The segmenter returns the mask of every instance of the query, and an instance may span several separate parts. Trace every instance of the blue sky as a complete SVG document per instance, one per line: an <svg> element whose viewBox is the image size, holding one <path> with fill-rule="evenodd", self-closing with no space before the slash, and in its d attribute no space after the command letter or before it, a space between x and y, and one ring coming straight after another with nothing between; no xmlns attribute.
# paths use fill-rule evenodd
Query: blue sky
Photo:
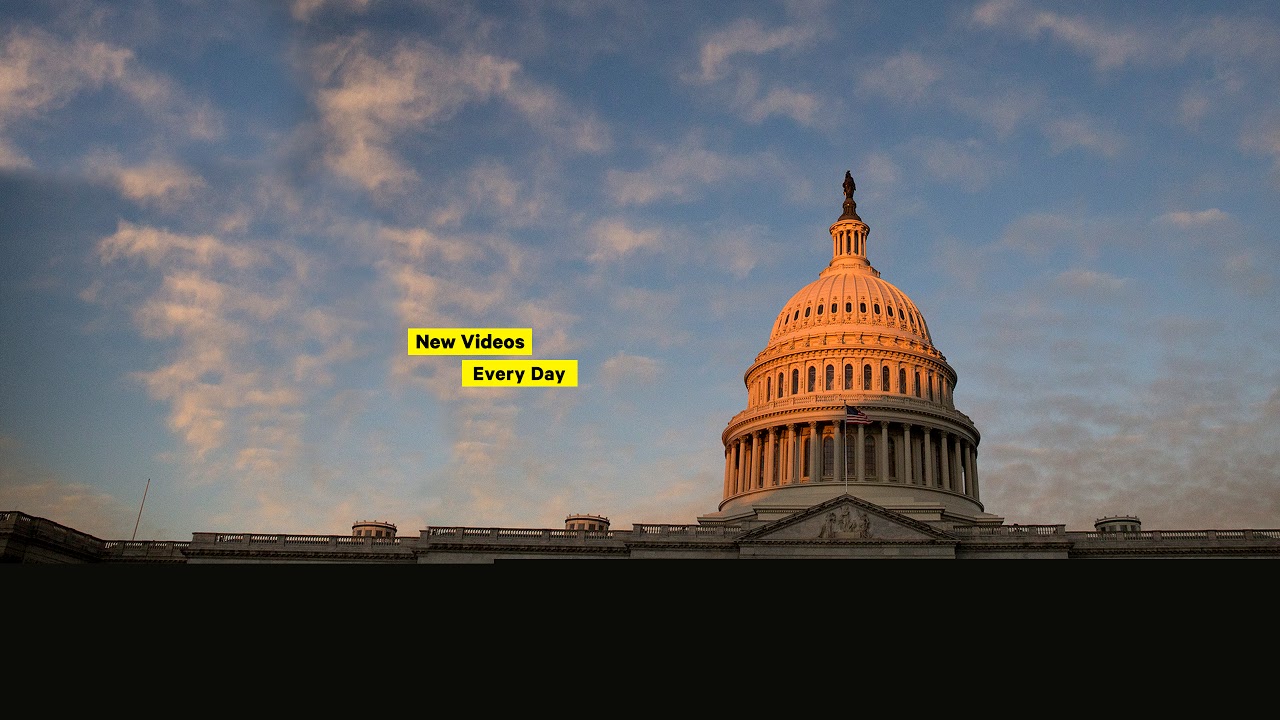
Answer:
<svg viewBox="0 0 1280 720"><path fill-rule="evenodd" d="M764 346L776 312L830 260L827 228L840 214L842 174L853 171L872 264L919 305L937 345L960 375L954 401L980 428L979 471L986 510L1017 523L1058 523L1085 530L1100 516L1137 513L1149 529L1280 527L1280 299L1280 8L1273 3L771 2L230 2L27 2L0 9L0 504L110 538L182 539L199 530L344 534L357 519L391 520L407 535L429 525L560 527L568 513L606 514L619 529L637 522L689 523L717 508L724 465L720 432L746 402L743 373ZM577 358L582 381L573 390L460 388L460 358L407 357L405 327L533 327L535 358Z"/></svg>

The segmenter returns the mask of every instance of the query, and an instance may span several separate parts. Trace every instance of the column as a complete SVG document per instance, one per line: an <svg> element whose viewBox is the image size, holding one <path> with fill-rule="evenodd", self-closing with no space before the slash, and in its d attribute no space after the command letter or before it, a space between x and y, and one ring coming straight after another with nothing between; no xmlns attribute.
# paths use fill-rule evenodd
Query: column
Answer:
<svg viewBox="0 0 1280 720"><path fill-rule="evenodd" d="M731 479L731 461L732 453L731 446L727 444L725 448L725 458L724 481L723 497L730 497Z"/></svg>
<svg viewBox="0 0 1280 720"><path fill-rule="evenodd" d="M767 438L765 452L765 466L762 485L767 486L777 485L778 483L774 473L774 469L776 450L776 428L772 426L767 429Z"/></svg>
<svg viewBox="0 0 1280 720"><path fill-rule="evenodd" d="M751 446L748 454L749 460L749 464L746 475L746 481L744 489L749 490L753 489L757 486L759 445L758 436L759 431L753 431L750 435Z"/></svg>
<svg viewBox="0 0 1280 720"><path fill-rule="evenodd" d="M792 449L790 457L790 474L789 483L794 484L800 482L800 469L801 439L798 425L790 422L787 426L791 435Z"/></svg>
<svg viewBox="0 0 1280 720"><path fill-rule="evenodd" d="M971 496L976 500L980 500L979 491L977 467L976 454L976 446L970 446L970 465L972 473L972 485Z"/></svg>
<svg viewBox="0 0 1280 720"><path fill-rule="evenodd" d="M953 453L951 457L954 468L953 475L953 490L960 493L964 493L964 480L961 472L961 438L957 435L954 436Z"/></svg>
<svg viewBox="0 0 1280 720"><path fill-rule="evenodd" d="M810 482L817 482L821 480L821 439L818 433L818 421L812 421L809 423L810 433L810 449L809 458L810 472L809 474Z"/></svg>
<svg viewBox="0 0 1280 720"><path fill-rule="evenodd" d="M939 443L940 463L942 477L939 479L941 487L945 489L951 489L950 471L948 455L948 434L944 431L940 431Z"/></svg>
<svg viewBox="0 0 1280 720"><path fill-rule="evenodd" d="M901 469L903 484L913 484L913 469L910 424L903 423L902 436L902 451L903 461L899 466Z"/></svg>
<svg viewBox="0 0 1280 720"><path fill-rule="evenodd" d="M834 465L833 469L834 475L833 480L842 483L846 480L845 443L845 424L842 420L838 420L834 423L836 435L834 446Z"/></svg>
<svg viewBox="0 0 1280 720"><path fill-rule="evenodd" d="M865 425L859 424L857 427L857 436L855 448L855 481L860 482L864 481L865 477L865 444L864 431Z"/></svg>
<svg viewBox="0 0 1280 720"><path fill-rule="evenodd" d="M932 428L925 427L923 430L923 444L922 448L923 456L923 476L926 487L936 487L934 475Z"/></svg>
<svg viewBox="0 0 1280 720"><path fill-rule="evenodd" d="M883 482L888 482L887 444L888 434L888 421L879 421L880 431L878 434L876 444L877 450L877 478Z"/></svg>

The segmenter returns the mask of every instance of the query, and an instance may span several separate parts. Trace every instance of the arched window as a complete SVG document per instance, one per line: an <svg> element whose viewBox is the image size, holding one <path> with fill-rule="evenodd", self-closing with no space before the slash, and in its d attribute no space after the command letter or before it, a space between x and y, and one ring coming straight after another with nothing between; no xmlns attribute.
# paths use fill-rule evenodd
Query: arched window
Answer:
<svg viewBox="0 0 1280 720"><path fill-rule="evenodd" d="M886 392L890 391L890 372L888 366L882 366L881 381L882 391Z"/></svg>
<svg viewBox="0 0 1280 720"><path fill-rule="evenodd" d="M880 305L878 303L874 303L876 304L873 304L874 313L878 315L881 313Z"/></svg>
<svg viewBox="0 0 1280 720"><path fill-rule="evenodd" d="M852 303L850 302L846 302L845 307L845 312L847 313L851 313L852 311Z"/></svg>
<svg viewBox="0 0 1280 720"><path fill-rule="evenodd" d="M807 307L806 306L804 313L804 315L806 318L810 316L810 312L811 308Z"/></svg>
<svg viewBox="0 0 1280 720"><path fill-rule="evenodd" d="M886 306L887 315L892 319L895 315L892 306Z"/></svg>
<svg viewBox="0 0 1280 720"><path fill-rule="evenodd" d="M864 302L860 302L859 307L860 305L860 312L865 314L867 311L866 303Z"/></svg>
<svg viewBox="0 0 1280 720"><path fill-rule="evenodd" d="M798 369L793 369L792 373L791 388L791 394L793 395L799 392L799 374Z"/></svg>
<svg viewBox="0 0 1280 720"><path fill-rule="evenodd" d="M854 474L856 462L856 440L857 436L856 431L849 431L846 427L845 444L845 450L846 456L844 465L846 476Z"/></svg>
<svg viewBox="0 0 1280 720"><path fill-rule="evenodd" d="M825 376L824 391L830 391L834 389L834 384L835 370L833 365L827 364L825 372Z"/></svg>
<svg viewBox="0 0 1280 720"><path fill-rule="evenodd" d="M816 372L816 367L810 366L807 373L807 392L815 392Z"/></svg>
<svg viewBox="0 0 1280 720"><path fill-rule="evenodd" d="M897 445L896 438L892 435L887 436L887 466L888 464L886 479L890 477L897 477L898 473L897 464Z"/></svg>
<svg viewBox="0 0 1280 720"><path fill-rule="evenodd" d="M817 315L822 315L824 310L824 305L818 305L817 308Z"/></svg>
<svg viewBox="0 0 1280 720"><path fill-rule="evenodd" d="M766 383L765 387L766 391L766 402L770 401L772 398L771 394L772 390L771 378L766 378Z"/></svg>
<svg viewBox="0 0 1280 720"><path fill-rule="evenodd" d="M778 397L781 398L783 397L784 385L784 373L779 372L777 377L778 381L777 385L778 391Z"/></svg>
<svg viewBox="0 0 1280 720"><path fill-rule="evenodd" d="M810 473L810 438L806 435L803 441L803 458L802 465L803 463L802 477L807 477Z"/></svg>
<svg viewBox="0 0 1280 720"><path fill-rule="evenodd" d="M838 312L838 304L833 302L830 308L830 313L834 314Z"/></svg>
<svg viewBox="0 0 1280 720"><path fill-rule="evenodd" d="M865 474L867 478L875 478L877 474L877 458L875 436L873 433L867 433L864 437L863 449Z"/></svg>
<svg viewBox="0 0 1280 720"><path fill-rule="evenodd" d="M823 465L821 474L823 478L830 478L834 476L834 441L832 437L828 437L823 440L822 448L823 456Z"/></svg>
<svg viewBox="0 0 1280 720"><path fill-rule="evenodd" d="M906 394L907 390L907 379L906 370L900 367L899 372L899 394Z"/></svg>
<svg viewBox="0 0 1280 720"><path fill-rule="evenodd" d="M921 378L920 373L918 370L914 372L914 394L918 399L921 395Z"/></svg>
<svg viewBox="0 0 1280 720"><path fill-rule="evenodd" d="M934 380L932 372L928 372L927 377L927 394L929 402L934 400Z"/></svg>
<svg viewBox="0 0 1280 720"><path fill-rule="evenodd" d="M843 389L848 390L853 389L853 368L851 364L845 364L844 369L844 380Z"/></svg>
<svg viewBox="0 0 1280 720"><path fill-rule="evenodd" d="M863 390L870 392L872 384L872 367L868 364L863 367Z"/></svg>

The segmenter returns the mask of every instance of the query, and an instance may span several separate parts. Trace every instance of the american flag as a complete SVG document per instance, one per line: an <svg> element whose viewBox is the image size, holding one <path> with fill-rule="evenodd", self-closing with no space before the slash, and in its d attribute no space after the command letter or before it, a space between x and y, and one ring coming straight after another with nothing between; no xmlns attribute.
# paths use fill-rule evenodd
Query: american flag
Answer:
<svg viewBox="0 0 1280 720"><path fill-rule="evenodd" d="M864 413L855 407L849 406L845 406L845 419L847 423L866 425L872 423L872 420Z"/></svg>

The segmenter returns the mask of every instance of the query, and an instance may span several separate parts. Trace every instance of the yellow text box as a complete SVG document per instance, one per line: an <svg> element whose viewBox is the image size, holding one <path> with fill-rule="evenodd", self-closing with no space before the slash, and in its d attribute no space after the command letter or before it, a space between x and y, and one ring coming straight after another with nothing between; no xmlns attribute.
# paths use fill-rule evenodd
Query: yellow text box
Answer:
<svg viewBox="0 0 1280 720"><path fill-rule="evenodd" d="M578 387L578 360L463 360L462 365L462 387Z"/></svg>
<svg viewBox="0 0 1280 720"><path fill-rule="evenodd" d="M532 355L532 328L408 328L408 355Z"/></svg>

